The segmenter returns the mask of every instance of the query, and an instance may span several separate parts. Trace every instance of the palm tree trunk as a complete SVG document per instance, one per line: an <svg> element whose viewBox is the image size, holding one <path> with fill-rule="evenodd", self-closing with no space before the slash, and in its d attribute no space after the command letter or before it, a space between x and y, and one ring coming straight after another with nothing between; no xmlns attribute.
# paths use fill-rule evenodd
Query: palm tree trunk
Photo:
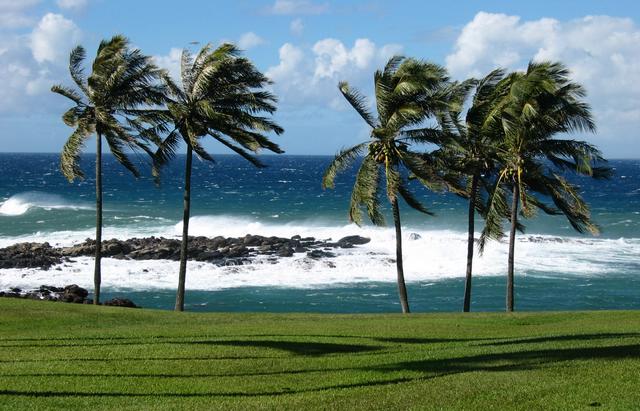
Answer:
<svg viewBox="0 0 640 411"><path fill-rule="evenodd" d="M470 310L471 291L472 283L472 271L474 247L474 240L475 207L477 192L476 194L479 176L474 173L472 180L468 212L468 233L467 256L467 262L464 295L463 308L463 312L469 312Z"/></svg>
<svg viewBox="0 0 640 411"><path fill-rule="evenodd" d="M101 133L97 133L96 148L96 241L95 256L94 279L94 304L98 305L100 301L101 273L102 229L102 152L101 145L102 141Z"/></svg>
<svg viewBox="0 0 640 411"><path fill-rule="evenodd" d="M401 225L399 209L397 198L392 199L393 216L395 226L396 244L396 254L397 276L398 289L400 301L403 313L410 313L406 286L404 277L402 249L402 240Z"/></svg>
<svg viewBox="0 0 640 411"><path fill-rule="evenodd" d="M509 241L508 267L507 280L506 306L506 310L510 312L514 311L514 254L518 207L520 192L520 188L517 182L514 182L512 203L511 216L511 225Z"/></svg>
<svg viewBox="0 0 640 411"><path fill-rule="evenodd" d="M185 285L187 264L188 252L188 236L190 213L191 170L192 168L192 149L190 145L187 148L185 172L185 181L183 211L183 225L181 249L180 258L179 277L175 308L176 311L184 311Z"/></svg>

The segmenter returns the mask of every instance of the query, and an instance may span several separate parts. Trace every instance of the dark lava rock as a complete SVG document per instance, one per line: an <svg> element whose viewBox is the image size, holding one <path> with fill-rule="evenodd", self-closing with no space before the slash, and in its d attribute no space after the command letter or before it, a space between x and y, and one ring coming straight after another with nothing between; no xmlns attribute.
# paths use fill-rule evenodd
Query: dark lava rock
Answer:
<svg viewBox="0 0 640 411"><path fill-rule="evenodd" d="M289 257L293 256L294 252L294 248L293 250L290 246L283 246L278 250L277 255L280 257Z"/></svg>
<svg viewBox="0 0 640 411"><path fill-rule="evenodd" d="M88 295L88 291L85 289L75 284L65 286L62 295L59 299L66 302L83 303Z"/></svg>
<svg viewBox="0 0 640 411"><path fill-rule="evenodd" d="M5 248L0 249L0 269L13 268L33 268L40 267L47 270L54 265L62 263L63 259L61 254L58 249L52 247L48 242L43 243L23 243L15 244Z"/></svg>
<svg viewBox="0 0 640 411"><path fill-rule="evenodd" d="M103 305L108 306L126 307L131 308L141 308L138 306L132 301L128 299L124 298L114 298L112 299L104 302Z"/></svg>
<svg viewBox="0 0 640 411"><path fill-rule="evenodd" d="M362 237L357 235L353 235L351 236L347 236L340 239L337 243L339 247L344 248L350 248L354 246L355 245L360 245L369 243L371 240L368 238Z"/></svg>
<svg viewBox="0 0 640 411"><path fill-rule="evenodd" d="M38 289L30 290L22 290L14 288L7 292L0 290L0 297L7 297L28 299L52 301L57 301L82 304L93 304L93 300L87 297L89 293L87 290L75 284L59 287L45 285L41 285ZM128 299L124 298L115 298L102 304L109 306L113 306L139 308L135 303Z"/></svg>
<svg viewBox="0 0 640 411"><path fill-rule="evenodd" d="M349 248L370 242L370 239L355 235L345 237L336 242L329 240L317 240L313 237L302 237L297 234L288 239L274 236L268 237L249 234L239 238L227 238L219 236L211 238L201 236L189 237L188 246L189 260L206 261L221 265L231 265L244 264L257 255L271 255L284 258L291 257L295 253L308 253L313 258L334 257L330 251L336 248ZM39 267L46 269L64 262L72 262L71 257L94 256L96 243L91 239L87 239L82 243L69 247L55 248L46 243L21 243L0 249L0 268L34 268ZM120 259L149 260L180 260L181 240L153 236L145 238L133 238L125 240L110 239L102 242L103 256ZM65 296L69 300L77 300L76 296Z"/></svg>
<svg viewBox="0 0 640 411"><path fill-rule="evenodd" d="M205 251L201 252L195 256L195 260L200 261L210 261L217 260L224 257L224 255L220 252L217 250L213 250L215 251Z"/></svg>
<svg viewBox="0 0 640 411"><path fill-rule="evenodd" d="M307 253L307 256L314 259L326 258L330 258L335 257L335 254L331 252L319 250L316 249L311 251Z"/></svg>
<svg viewBox="0 0 640 411"><path fill-rule="evenodd" d="M249 250L245 246L241 245L230 247L226 253L224 253L226 258L236 258L248 255L249 254Z"/></svg>
<svg viewBox="0 0 640 411"><path fill-rule="evenodd" d="M244 238L243 241L244 245L252 247L259 246L263 243L264 239L264 237L256 235L251 235L247 234Z"/></svg>
<svg viewBox="0 0 640 411"><path fill-rule="evenodd" d="M21 298L21 296L19 293L15 293L10 291L6 292L4 291L0 291L0 297L13 298Z"/></svg>
<svg viewBox="0 0 640 411"><path fill-rule="evenodd" d="M0 296L39 300L58 301L74 303L87 303L88 290L73 284L63 288L54 286L42 285L37 289L31 290L22 290L15 288L12 289L8 292L0 292Z"/></svg>

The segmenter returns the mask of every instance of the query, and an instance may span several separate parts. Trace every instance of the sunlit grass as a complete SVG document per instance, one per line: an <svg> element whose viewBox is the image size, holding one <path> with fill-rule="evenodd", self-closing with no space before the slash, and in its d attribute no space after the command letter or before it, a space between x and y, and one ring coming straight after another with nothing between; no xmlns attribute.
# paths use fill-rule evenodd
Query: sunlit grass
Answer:
<svg viewBox="0 0 640 411"><path fill-rule="evenodd" d="M569 409L602 406L608 408L631 409L640 404L640 312L582 312L498 314L351 315L183 313L0 299L0 408L33 409L56 407L71 409L225 409L281 408L403 409L410 408L523 409L546 408Z"/></svg>

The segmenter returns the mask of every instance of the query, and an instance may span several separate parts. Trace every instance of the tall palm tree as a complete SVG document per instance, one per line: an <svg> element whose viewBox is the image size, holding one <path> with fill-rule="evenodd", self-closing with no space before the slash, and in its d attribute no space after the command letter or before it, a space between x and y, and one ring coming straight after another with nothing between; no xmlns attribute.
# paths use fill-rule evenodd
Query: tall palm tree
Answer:
<svg viewBox="0 0 640 411"><path fill-rule="evenodd" d="M607 178L610 174L610 168L596 165L605 161L598 149L592 145L582 141L554 138L557 134L575 132L595 132L595 127L589 105L582 100L585 95L584 87L570 80L569 72L561 63L531 62L525 72L516 72L508 75L509 92L502 101L498 116L504 132L504 139L498 150L500 168L487 207L487 217L481 240L481 248L487 238L502 236L501 222L508 207L507 190L511 191L509 246L507 278L506 311L514 311L514 259L516 230L518 223L518 215L527 218L534 217L537 208L550 215L564 215L574 229L581 233L587 232L597 234L599 229L591 220L588 206L580 195L579 187L569 182L562 174L569 172L596 178ZM553 205L545 203L545 199L550 199Z"/></svg>
<svg viewBox="0 0 640 411"><path fill-rule="evenodd" d="M179 85L168 76L164 78L169 93L167 107L163 121L151 128L152 134L163 131L168 133L156 152L155 171L174 157L182 141L187 146L185 171L183 225L178 287L176 298L175 310L184 311L185 284L188 253L188 235L191 201L191 174L193 151L201 159L214 161L200 143L201 138L208 136L243 157L257 167L265 166L250 152L256 152L263 148L279 154L284 152L263 133L270 132L280 135L284 130L270 119L259 115L263 113L273 114L276 110L277 98L263 87L271 83L247 58L240 57L238 49L232 44L224 44L215 49L206 44L194 58L186 48L182 53L181 64L181 84Z"/></svg>
<svg viewBox="0 0 640 411"><path fill-rule="evenodd" d="M481 194L487 192L497 169L496 164L497 147L503 136L503 131L498 122L494 121L494 114L496 107L508 89L507 83L503 81L505 70L496 69L480 80L471 79L456 85L451 95L451 102L446 113L440 116L440 122L450 138L446 139L439 152L445 163L448 170L459 173L466 182L466 189L457 193L468 200L468 220L467 259L463 305L463 312L469 312L471 304L472 273L475 238L475 214L477 209L483 216L484 208ZM468 108L464 114L462 109L469 100Z"/></svg>
<svg viewBox="0 0 640 411"><path fill-rule="evenodd" d="M59 85L52 86L52 91L70 99L76 105L65 112L62 118L65 124L75 129L63 147L61 155L61 170L69 181L85 177L79 165L81 151L85 143L92 135L96 135L96 239L94 281L94 303L99 305L101 280L102 196L102 142L104 138L115 159L136 177L140 174L127 155L127 149L142 149L148 152L147 139L134 136L132 126L140 115L148 115L147 109L152 106L161 102L164 94L162 85L158 84L161 72L140 50L129 48L129 40L119 34L108 40L103 40L99 45L96 56L92 63L90 76L85 77L83 66L86 54L85 49L79 46L72 50L70 56L69 71L76 88L72 88Z"/></svg>
<svg viewBox="0 0 640 411"><path fill-rule="evenodd" d="M448 80L444 69L437 65L397 56L391 58L382 71L376 71L374 75L375 103L377 116L370 112L364 95L353 89L345 82L338 83L341 93L371 129L370 139L338 153L326 170L323 179L323 188L334 188L335 176L350 166L363 155L356 177L350 201L349 218L358 225L362 225L362 207L366 210L369 219L376 225L385 224L380 202L383 176L386 196L391 205L395 228L397 281L402 313L410 312L403 267L401 224L398 197L402 198L411 208L427 214L431 214L412 194L406 175L408 171L427 186L435 189L442 187L445 183L439 174L431 157L411 150L409 144L434 144L441 136L440 130L423 126L426 119L446 106L447 92L445 85Z"/></svg>

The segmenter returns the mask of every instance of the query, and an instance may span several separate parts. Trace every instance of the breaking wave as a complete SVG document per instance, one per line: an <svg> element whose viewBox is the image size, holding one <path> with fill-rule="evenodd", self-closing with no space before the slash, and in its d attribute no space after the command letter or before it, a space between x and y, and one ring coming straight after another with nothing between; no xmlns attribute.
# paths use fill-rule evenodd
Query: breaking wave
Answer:
<svg viewBox="0 0 640 411"><path fill-rule="evenodd" d="M67 200L62 196L55 194L43 192L36 192L32 191L17 194L12 196L0 204L0 215L9 216L19 216L24 214L35 208L46 210L68 209L75 210L89 210L93 208L91 205L85 203L73 202Z"/></svg>

